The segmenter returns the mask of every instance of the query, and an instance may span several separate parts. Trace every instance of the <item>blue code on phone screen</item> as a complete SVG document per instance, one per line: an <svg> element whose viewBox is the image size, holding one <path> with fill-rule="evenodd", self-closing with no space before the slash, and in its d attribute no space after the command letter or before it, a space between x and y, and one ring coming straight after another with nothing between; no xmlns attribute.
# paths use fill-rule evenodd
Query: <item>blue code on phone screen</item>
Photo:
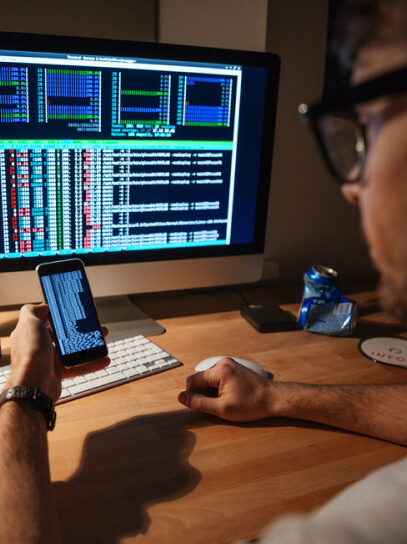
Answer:
<svg viewBox="0 0 407 544"><path fill-rule="evenodd" d="M76 270L41 277L44 290L50 310L54 328L62 355L70 354L104 345L103 335L101 331L92 300L91 295L86 287L86 280L80 270Z"/></svg>

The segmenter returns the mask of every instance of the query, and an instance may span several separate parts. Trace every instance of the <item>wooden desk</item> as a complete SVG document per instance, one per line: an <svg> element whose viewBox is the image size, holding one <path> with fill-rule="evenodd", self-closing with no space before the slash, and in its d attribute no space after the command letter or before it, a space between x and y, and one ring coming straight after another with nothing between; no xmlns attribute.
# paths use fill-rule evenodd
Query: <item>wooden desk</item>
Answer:
<svg viewBox="0 0 407 544"><path fill-rule="evenodd" d="M211 417L191 412L177 403L177 396L196 363L209 355L232 354L253 360L273 372L276 379L321 383L402 382L407 381L407 369L379 365L368 361L358 352L359 334L407 334L377 313L375 294L371 292L357 296L362 313L355 338L330 338L299 331L287 333L259 334L234 310L159 319L168 332L154 338L155 342L180 359L185 366L59 406L56 430L49 434L51 471L56 500L66 542L74 544L114 543L229 543L258 536L264 527L278 515L296 511L308 511L320 505L348 485L375 469L404 457L404 447L310 423L285 420L273 420L250 424L230 424ZM157 299L140 299L145 308L156 304ZM13 314L2 314L3 325L12 320ZM226 298L239 305L236 296L227 291ZM7 357L8 339L3 337L4 351ZM177 299L177 314L181 313L181 299ZM298 305L285 306L295 312ZM168 306L160 313L169 313ZM221 295L215 295L217 305Z"/></svg>

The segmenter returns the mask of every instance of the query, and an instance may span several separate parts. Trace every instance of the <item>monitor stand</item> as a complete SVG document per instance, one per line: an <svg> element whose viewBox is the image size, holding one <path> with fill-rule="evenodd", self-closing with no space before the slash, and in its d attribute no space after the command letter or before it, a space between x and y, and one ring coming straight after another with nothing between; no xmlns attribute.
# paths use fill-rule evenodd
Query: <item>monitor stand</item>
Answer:
<svg viewBox="0 0 407 544"><path fill-rule="evenodd" d="M131 302L128 296L124 295L122 296L96 297L95 300L99 317L101 323L107 327L109 331L108 340L112 340L135 333L147 336L162 334L165 329Z"/></svg>

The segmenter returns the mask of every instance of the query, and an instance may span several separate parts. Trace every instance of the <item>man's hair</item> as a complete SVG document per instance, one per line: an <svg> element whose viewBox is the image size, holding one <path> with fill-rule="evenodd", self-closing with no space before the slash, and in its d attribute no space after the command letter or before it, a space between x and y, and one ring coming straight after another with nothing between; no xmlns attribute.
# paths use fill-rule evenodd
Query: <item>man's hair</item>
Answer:
<svg viewBox="0 0 407 544"><path fill-rule="evenodd" d="M338 11L336 29L331 46L332 51L337 57L344 68L349 70L353 66L357 52L363 47L376 44L382 45L396 43L407 45L407 0L341 0ZM335 0L333 4L338 9Z"/></svg>

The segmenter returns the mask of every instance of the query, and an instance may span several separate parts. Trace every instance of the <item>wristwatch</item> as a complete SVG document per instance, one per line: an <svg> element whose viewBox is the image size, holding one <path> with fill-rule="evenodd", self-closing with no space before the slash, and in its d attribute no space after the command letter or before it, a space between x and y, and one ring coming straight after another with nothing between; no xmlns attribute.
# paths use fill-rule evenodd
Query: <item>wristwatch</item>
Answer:
<svg viewBox="0 0 407 544"><path fill-rule="evenodd" d="M54 403L52 399L44 393L37 387L33 388L24 386L14 386L3 391L0 396L0 408L5 402L13 400L17 401L21 400L30 402L32 404L41 412L45 419L48 430L52 431L55 428L56 414L54 407Z"/></svg>

